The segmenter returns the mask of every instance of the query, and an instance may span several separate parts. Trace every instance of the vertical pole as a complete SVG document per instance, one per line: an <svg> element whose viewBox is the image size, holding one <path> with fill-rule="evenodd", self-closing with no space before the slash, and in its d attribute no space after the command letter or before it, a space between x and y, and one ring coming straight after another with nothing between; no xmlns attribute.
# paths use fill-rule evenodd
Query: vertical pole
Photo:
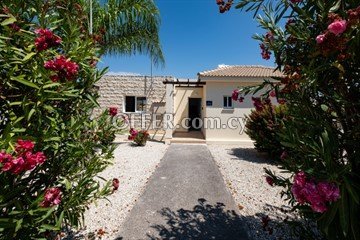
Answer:
<svg viewBox="0 0 360 240"><path fill-rule="evenodd" d="M93 33L93 13L92 4L92 0L89 0L90 4L90 21L89 32L91 36Z"/></svg>

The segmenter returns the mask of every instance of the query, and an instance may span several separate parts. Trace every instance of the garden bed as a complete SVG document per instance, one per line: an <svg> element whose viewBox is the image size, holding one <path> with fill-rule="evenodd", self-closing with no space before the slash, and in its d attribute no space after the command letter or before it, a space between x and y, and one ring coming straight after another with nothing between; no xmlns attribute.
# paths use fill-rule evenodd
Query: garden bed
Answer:
<svg viewBox="0 0 360 240"><path fill-rule="evenodd" d="M252 239L290 239L290 229L288 225L284 223L284 219L293 219L297 217L287 212L290 208L286 201L282 200L280 196L281 187L271 187L265 180L264 168L267 168L279 174L280 170L264 155L260 154L253 148L242 148L234 146L216 145L209 145L209 149L215 160L219 168L230 191L238 205L241 215L248 227L249 234Z"/></svg>
<svg viewBox="0 0 360 240"><path fill-rule="evenodd" d="M115 151L115 155L114 164L100 174L107 179L118 178L120 183L118 190L108 197L108 200L103 199L89 206L89 210L85 214L85 228L75 235L75 239L104 239L114 239L118 236L118 232L125 218L130 211L145 188L149 178L155 170L163 156L168 146L164 143L148 141L145 147L138 147L128 142L121 143Z"/></svg>

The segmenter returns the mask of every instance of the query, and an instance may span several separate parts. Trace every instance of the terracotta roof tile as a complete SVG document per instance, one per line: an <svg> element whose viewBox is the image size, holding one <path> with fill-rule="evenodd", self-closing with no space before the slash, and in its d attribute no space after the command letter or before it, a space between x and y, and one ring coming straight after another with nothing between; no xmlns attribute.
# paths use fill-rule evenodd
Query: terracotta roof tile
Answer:
<svg viewBox="0 0 360 240"><path fill-rule="evenodd" d="M234 65L230 66L224 65L226 66L220 66L216 69L207 71L200 72L199 71L198 76L211 77L283 77L284 75L279 71L278 70L274 72L274 68L271 67L259 66Z"/></svg>

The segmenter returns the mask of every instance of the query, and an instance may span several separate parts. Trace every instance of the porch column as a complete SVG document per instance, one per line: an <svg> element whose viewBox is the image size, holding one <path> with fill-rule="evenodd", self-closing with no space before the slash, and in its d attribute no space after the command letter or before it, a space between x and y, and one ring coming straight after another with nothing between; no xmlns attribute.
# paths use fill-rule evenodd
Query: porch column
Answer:
<svg viewBox="0 0 360 240"><path fill-rule="evenodd" d="M164 122L165 126L165 142L166 144L170 144L170 139L171 141L173 133L174 117L174 85L172 84L166 84L166 98ZM173 81L174 81L174 78L168 80Z"/></svg>

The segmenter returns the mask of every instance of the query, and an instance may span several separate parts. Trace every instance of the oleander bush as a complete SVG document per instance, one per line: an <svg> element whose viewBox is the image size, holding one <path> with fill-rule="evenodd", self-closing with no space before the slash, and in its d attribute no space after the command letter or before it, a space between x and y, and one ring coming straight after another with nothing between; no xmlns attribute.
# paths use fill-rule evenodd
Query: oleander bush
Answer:
<svg viewBox="0 0 360 240"><path fill-rule="evenodd" d="M144 130L136 130L132 128L129 131L130 135L128 136L128 140L132 140L136 145L141 146L145 146L148 139L149 139L149 135L148 131Z"/></svg>
<svg viewBox="0 0 360 240"><path fill-rule="evenodd" d="M254 142L255 148L259 151L268 153L272 157L276 159L285 151L285 147L281 145L280 140L280 136L278 136L278 132L282 130L284 123L283 123L287 116L286 113L286 105L273 105L268 97L263 100L259 98L253 98L255 109L251 110L251 112L246 118L245 132Z"/></svg>
<svg viewBox="0 0 360 240"><path fill-rule="evenodd" d="M117 131L115 116L107 110L96 117L92 117L92 111L96 107L97 91L94 85L103 75L105 71L96 69L100 49L98 41L88 34L88 29L82 24L87 23L87 15L83 12L81 1L1 1L0 6L0 135L0 239L53 239L63 228L79 226L88 204L111 193L111 182L100 179L97 174L104 170L112 161L114 146L112 142Z"/></svg>
<svg viewBox="0 0 360 240"><path fill-rule="evenodd" d="M359 1L351 0L334 0L330 1L314 0L286 0L282 1L258 0L242 0L235 4L237 8L255 12L260 25L267 32L262 35L255 35L255 39L260 41L261 54L264 59L274 59L278 69L284 73L284 78L278 79L280 83L265 81L260 87L239 89L239 95L253 93L263 88L273 90L286 104L288 118L284 122L284 128L277 133L282 146L291 150L283 158L280 167L292 174L287 178L278 176L267 170L267 181L284 188L282 195L294 206L293 210L299 213L305 218L314 220L319 228L327 239L360 239L360 89L360 59L359 55L360 43L360 10ZM225 5L224 1L217 1L223 11Z"/></svg>

